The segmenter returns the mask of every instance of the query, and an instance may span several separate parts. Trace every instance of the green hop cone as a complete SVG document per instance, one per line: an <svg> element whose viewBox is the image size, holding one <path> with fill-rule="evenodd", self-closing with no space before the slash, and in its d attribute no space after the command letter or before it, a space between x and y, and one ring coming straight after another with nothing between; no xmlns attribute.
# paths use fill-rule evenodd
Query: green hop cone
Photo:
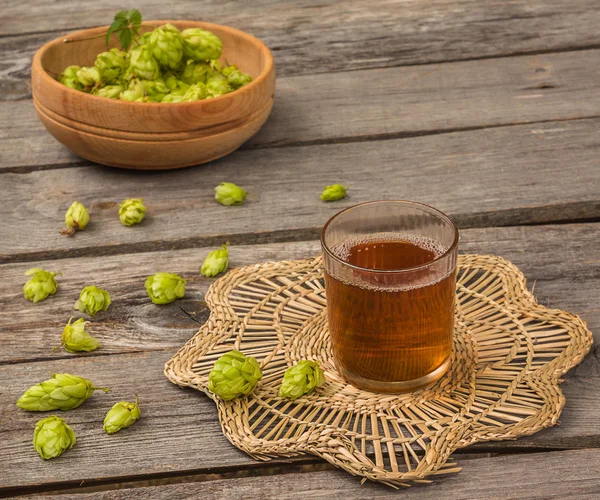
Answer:
<svg viewBox="0 0 600 500"><path fill-rule="evenodd" d="M108 393L111 389L95 387L91 381L75 375L67 374L53 374L52 378L31 387L19 398L16 404L18 407L28 411L45 411L58 410L67 411L78 407L90 397L95 390L101 390Z"/></svg>
<svg viewBox="0 0 600 500"><path fill-rule="evenodd" d="M183 102L184 100L184 96L179 94L171 93L166 95L165 95L161 101L163 103L174 103Z"/></svg>
<svg viewBox="0 0 600 500"><path fill-rule="evenodd" d="M171 93L176 93L182 95L186 92L190 85L182 80L179 80L175 74L170 73L165 76L164 80L167 87Z"/></svg>
<svg viewBox="0 0 600 500"><path fill-rule="evenodd" d="M221 184L215 187L215 200L220 203L227 206L234 205L239 205L243 203L248 194L244 189L230 182L222 182Z"/></svg>
<svg viewBox="0 0 600 500"><path fill-rule="evenodd" d="M74 65L69 66L59 75L58 80L59 82L68 87L77 90L82 90L83 86L77 78L77 73L80 69L80 66Z"/></svg>
<svg viewBox="0 0 600 500"><path fill-rule="evenodd" d="M232 91L232 87L230 86L228 81L226 77L219 73L214 73L208 77L206 83L206 87L210 97L217 97L228 93Z"/></svg>
<svg viewBox="0 0 600 500"><path fill-rule="evenodd" d="M211 68L207 63L203 62L191 62L186 65L181 75L181 80L186 83L190 85L197 83L205 83L208 77L211 72Z"/></svg>
<svg viewBox="0 0 600 500"><path fill-rule="evenodd" d="M126 226L131 226L140 223L145 218L146 208L143 203L143 199L139 198L135 198L133 199L126 199L120 204L119 213L119 217L122 224Z"/></svg>
<svg viewBox="0 0 600 500"><path fill-rule="evenodd" d="M161 102L162 100L170 91L163 80L160 78L156 80L139 80L139 81L143 87L143 95L147 101L154 102Z"/></svg>
<svg viewBox="0 0 600 500"><path fill-rule="evenodd" d="M161 66L172 69L176 69L179 65L183 56L183 40L180 32L174 25L167 24L152 31L148 41L151 48L152 54Z"/></svg>
<svg viewBox="0 0 600 500"><path fill-rule="evenodd" d="M104 420L103 427L104 431L108 434L113 434L125 428L131 427L141 416L138 397L136 395L136 399L134 403L123 401L116 403L107 413Z"/></svg>
<svg viewBox="0 0 600 500"><path fill-rule="evenodd" d="M183 48L185 57L190 58L196 61L205 61L213 59L217 59L221 56L222 46L222 42L217 36L210 32L199 28L190 28L180 32L183 39Z"/></svg>
<svg viewBox="0 0 600 500"><path fill-rule="evenodd" d="M146 291L154 304L167 304L185 296L185 287L186 281L179 276L172 273L159 272L154 275L147 278L145 282Z"/></svg>
<svg viewBox="0 0 600 500"><path fill-rule="evenodd" d="M208 277L212 277L227 270L228 266L228 261L229 255L227 245L229 244L227 243L223 245L222 244L220 249L211 251L204 260L201 267L201 274Z"/></svg>
<svg viewBox="0 0 600 500"><path fill-rule="evenodd" d="M86 207L78 201L74 201L68 209L65 215L65 224L67 229L61 231L62 234L73 235L76 231L85 229L90 219L89 213Z"/></svg>
<svg viewBox="0 0 600 500"><path fill-rule="evenodd" d="M143 99L145 91L144 86L139 79L134 79L129 82L128 88L121 93L120 98L122 100L133 102Z"/></svg>
<svg viewBox="0 0 600 500"><path fill-rule="evenodd" d="M149 45L141 45L131 49L128 56L128 62L129 64L126 73L126 79L138 78L148 80L156 80L160 75L160 71L158 63L153 56Z"/></svg>
<svg viewBox="0 0 600 500"><path fill-rule="evenodd" d="M235 65L231 65L226 67L222 71L222 75L226 77L229 84L233 89L237 89L242 87L246 85L252 81L252 79L249 75L244 73L238 69Z"/></svg>
<svg viewBox="0 0 600 500"><path fill-rule="evenodd" d="M81 67L77 72L77 80L82 86L84 90L87 88L89 89L97 84L101 81L101 75L99 70L95 67Z"/></svg>
<svg viewBox="0 0 600 500"><path fill-rule="evenodd" d="M86 312L90 315L93 316L101 311L106 311L111 303L110 295L106 290L93 286L87 286L81 290L79 299L74 303L74 308L82 312Z"/></svg>
<svg viewBox="0 0 600 500"><path fill-rule="evenodd" d="M96 57L95 66L99 71L103 82L109 84L117 82L125 70L127 65L126 59L127 53L116 48L114 48L109 51L101 53Z"/></svg>
<svg viewBox="0 0 600 500"><path fill-rule="evenodd" d="M315 388L321 386L325 381L324 375L319 363L307 360L302 360L295 365L287 369L284 375L282 384L279 391L279 396L294 400L310 392Z"/></svg>
<svg viewBox="0 0 600 500"><path fill-rule="evenodd" d="M72 323L71 322L73 318L71 317L68 322L63 331L61 339L61 346L63 346L67 352L73 353L78 352L89 352L93 351L99 347L101 344L84 329L88 323L82 318L79 319Z"/></svg>
<svg viewBox="0 0 600 500"><path fill-rule="evenodd" d="M100 88L92 93L96 95L102 97L114 99L119 99L121 94L124 90L121 85L110 85Z"/></svg>
<svg viewBox="0 0 600 500"><path fill-rule="evenodd" d="M320 199L324 201L336 201L341 199L345 197L346 195L347 188L340 184L335 184L326 187L323 192L320 196Z"/></svg>
<svg viewBox="0 0 600 500"><path fill-rule="evenodd" d="M57 457L74 446L76 442L75 434L65 420L54 415L38 420L34 431L33 442L33 446L42 459L46 460Z"/></svg>
<svg viewBox="0 0 600 500"><path fill-rule="evenodd" d="M262 376L261 370L256 359L245 355L239 351L233 350L219 357L209 375L208 386L209 390L224 400L230 400L237 397L250 394L255 388Z"/></svg>
<svg viewBox="0 0 600 500"><path fill-rule="evenodd" d="M34 303L44 300L47 296L55 294L58 287L56 279L55 280L56 273L37 268L32 268L25 272L25 276L32 276L25 284L23 288L24 297Z"/></svg>
<svg viewBox="0 0 600 500"><path fill-rule="evenodd" d="M196 83L191 85L184 94L182 101L193 101L205 99L209 95L206 86L202 83Z"/></svg>

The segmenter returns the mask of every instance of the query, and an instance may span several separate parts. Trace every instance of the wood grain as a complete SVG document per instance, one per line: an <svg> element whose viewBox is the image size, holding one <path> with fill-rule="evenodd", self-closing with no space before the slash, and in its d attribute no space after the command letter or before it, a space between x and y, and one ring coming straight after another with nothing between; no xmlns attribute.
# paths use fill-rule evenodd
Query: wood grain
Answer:
<svg viewBox="0 0 600 500"><path fill-rule="evenodd" d="M97 315L92 329L104 343L104 353L126 352L104 356L71 356L53 361L22 362L0 366L0 420L3 424L0 459L0 485L11 487L31 485L66 486L85 481L125 480L140 476L162 476L210 472L213 467L227 469L257 465L232 448L218 430L214 403L192 390L182 390L169 383L162 374L164 362L195 332L197 326L190 320L185 320L177 308L154 306L148 302L141 284L145 274L170 263L168 270L182 273L190 282L184 305L202 321L207 316L201 298L207 282L195 274L205 250L184 250L100 259L66 259L38 264L64 272L57 295L34 306L24 302L20 293L22 267L13 264L0 267L10 292L0 305L3 311L1 331L18 332L7 344L5 336L1 336L0 352L10 352L12 359L21 361L47 355L48 348L57 342L62 324L71 312L72 292L91 279L112 291L114 303L104 316ZM461 252L496 253L510 259L524 272L541 303L581 314L593 331L600 329L600 312L597 301L600 290L600 256L596 241L599 223L554 226L474 229L461 232ZM97 394L77 411L65 415L79 437L78 445L69 454L49 464L41 461L29 445L33 424L40 415L21 412L13 403L25 388L55 372L75 372L114 389L110 395ZM597 344L583 363L568 373L562 387L567 400L559 426L516 441L481 444L468 449L483 451L505 451L600 447L600 433L597 423L597 409L600 404L600 359ZM313 256L318 247L317 241L231 248L232 266L263 260ZM110 437L102 434L101 423L105 411L114 401L130 398L135 392L139 392L145 417L128 431ZM144 460L115 461L114 455L144 457ZM146 349L150 352L126 353L130 348Z"/></svg>
<svg viewBox="0 0 600 500"><path fill-rule="evenodd" d="M447 131L540 121L561 120L600 115L600 101L596 99L600 78L600 50L574 52L405 67L342 72L335 75L335 85L331 85L331 75L322 74L277 78L277 98L271 116L259 133L244 146L253 148L370 140L436 133ZM0 103L0 123L12 124L0 136L0 172L13 171L22 172L49 166L53 168L68 167L86 161L75 156L48 134L40 122L29 100Z"/></svg>
<svg viewBox="0 0 600 500"><path fill-rule="evenodd" d="M55 258L67 256L98 255L212 245L228 239L233 243L314 238L327 219L341 209L359 202L376 199L412 199L433 205L452 216L461 227L480 225L510 225L533 222L591 218L600 215L600 201L596 187L600 179L597 133L600 119L508 127L407 139L236 152L226 159L203 167L179 171L143 174L104 168L75 168L2 175L0 215L0 262ZM75 198L91 209L91 221L87 229L70 238L59 235L65 211ZM124 198L143 197L150 211L143 224L132 228L123 227L117 218L117 206ZM237 183L251 193L243 206L224 207L214 201L213 187L225 180ZM324 203L318 197L325 186L335 182L350 186L348 197L340 202Z"/></svg>
<svg viewBox="0 0 600 500"><path fill-rule="evenodd" d="M102 500L118 500L141 496L148 499L190 499L199 498L210 500L253 497L260 491L260 498L265 500L320 499L342 498L350 500L373 500L382 498L432 500L459 500L479 498L534 500L560 499L576 497L580 499L596 499L600 490L600 470L597 465L600 461L600 450L582 450L512 456L500 456L459 461L463 469L459 474L436 478L433 483L399 490L368 482L363 485L343 471L327 471L266 476L189 483L72 495L69 500L85 500L91 498ZM44 499L61 500L65 497L50 495Z"/></svg>
<svg viewBox="0 0 600 500"><path fill-rule="evenodd" d="M233 1L204 1L200 9L194 0L179 1L168 5L158 0L146 0L140 7L145 19L176 19L201 20L229 25L247 31L260 38L274 51L279 75L318 73L511 55L522 53L543 52L598 46L597 27L600 21L596 0L512 0L500 2L483 2L476 0L447 0L399 2L394 0L378 1L376 9L370 9L360 0L340 0L327 2L262 0L243 4ZM124 7L118 0L93 2L43 0L32 4L28 2L12 2L3 11L0 35L18 35L0 38L0 99L18 99L27 95L28 65L35 51L45 42L69 30L87 28L110 23L114 13Z"/></svg>

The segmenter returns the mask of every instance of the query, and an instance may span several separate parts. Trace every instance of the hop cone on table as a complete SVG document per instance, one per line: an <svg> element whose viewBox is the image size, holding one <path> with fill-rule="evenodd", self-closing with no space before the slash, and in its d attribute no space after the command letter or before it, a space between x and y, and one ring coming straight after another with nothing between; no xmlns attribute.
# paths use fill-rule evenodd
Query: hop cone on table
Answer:
<svg viewBox="0 0 600 500"><path fill-rule="evenodd" d="M179 276L172 273L159 272L154 275L147 278L145 282L146 291L154 304L166 304L172 302L178 298L182 298L185 294L185 287L186 281Z"/></svg>
<svg viewBox="0 0 600 500"><path fill-rule="evenodd" d="M183 39L183 48L185 57L190 58L196 61L204 61L213 59L217 59L221 56L222 48L222 42L217 36L210 32L199 28L190 28L180 32Z"/></svg>
<svg viewBox="0 0 600 500"><path fill-rule="evenodd" d="M34 430L33 443L34 448L38 453L42 459L46 460L60 456L64 452L72 448L76 442L76 438L74 433L68 424L62 418L52 415L38 421Z"/></svg>
<svg viewBox="0 0 600 500"><path fill-rule="evenodd" d="M69 66L60 74L58 79L60 83L70 88L82 91L83 87L77 78L77 73L80 69L80 66L74 65Z"/></svg>
<svg viewBox="0 0 600 500"><path fill-rule="evenodd" d="M90 397L95 390L99 389L107 393L111 389L95 387L91 381L75 375L67 374L53 374L52 378L31 387L19 398L16 404L18 407L28 411L45 411L58 410L67 411L78 407Z"/></svg>
<svg viewBox="0 0 600 500"><path fill-rule="evenodd" d="M68 209L65 215L65 224L67 228L66 233L71 234L78 230L84 230L89 222L90 218L89 213L86 207L78 201L74 201Z"/></svg>
<svg viewBox="0 0 600 500"><path fill-rule="evenodd" d="M239 205L243 203L248 194L245 190L238 186L233 183L227 182L222 182L221 184L215 187L215 200L222 204L227 206L234 205Z"/></svg>
<svg viewBox="0 0 600 500"><path fill-rule="evenodd" d="M119 218L123 225L130 226L140 223L145 218L146 208L143 203L143 199L137 198L132 199L126 199L120 204L119 213Z"/></svg>
<svg viewBox="0 0 600 500"><path fill-rule="evenodd" d="M115 83L119 80L125 70L127 65L126 58L127 54L124 51L114 48L109 51L101 53L96 57L95 66L99 71L103 82L108 84Z"/></svg>
<svg viewBox="0 0 600 500"><path fill-rule="evenodd" d="M295 365L287 369L284 375L283 381L279 391L279 396L294 400L310 392L315 388L321 386L325 381L324 375L319 363L307 360L302 360Z"/></svg>
<svg viewBox="0 0 600 500"><path fill-rule="evenodd" d="M126 79L137 78L148 80L156 80L160 75L160 71L158 63L154 57L151 49L149 45L141 45L131 49L129 53L128 60L129 64L126 73Z"/></svg>
<svg viewBox="0 0 600 500"><path fill-rule="evenodd" d="M141 417L138 397L136 395L136 400L134 403L123 401L116 403L107 413L104 420L103 427L104 431L108 434L114 434L122 429L130 427L134 423Z"/></svg>
<svg viewBox="0 0 600 500"><path fill-rule="evenodd" d="M229 255L227 245L229 244L227 243L223 245L222 244L220 249L211 251L204 260L201 267L201 274L208 277L212 277L227 270L228 266L228 259Z"/></svg>
<svg viewBox="0 0 600 500"><path fill-rule="evenodd" d="M77 352L89 352L97 349L100 345L97 339L91 336L85 329L87 323L82 317L71 324L72 316L62 332L61 343L65 350L72 353Z"/></svg>
<svg viewBox="0 0 600 500"><path fill-rule="evenodd" d="M25 284L23 288L24 297L34 303L36 303L44 299L49 295L53 295L59 287L55 278L56 273L37 268L32 268L25 272L25 276L32 276Z"/></svg>
<svg viewBox="0 0 600 500"><path fill-rule="evenodd" d="M93 92L96 95L107 98L115 99L119 99L124 89L121 85L109 85L98 89Z"/></svg>
<svg viewBox="0 0 600 500"><path fill-rule="evenodd" d="M252 78L248 75L239 70L235 65L231 65L226 67L222 70L222 75L226 77L228 82L232 89L237 89L251 82Z"/></svg>
<svg viewBox="0 0 600 500"><path fill-rule="evenodd" d="M260 368L255 358L247 356L237 350L233 350L219 357L209 375L208 386L209 390L224 400L230 400L237 397L250 394L255 388L262 376Z"/></svg>
<svg viewBox="0 0 600 500"><path fill-rule="evenodd" d="M82 312L86 312L92 316L101 311L106 311L111 303L110 295L107 291L94 286L87 286L81 290L79 299L74 303L74 308Z"/></svg>
<svg viewBox="0 0 600 500"><path fill-rule="evenodd" d="M347 188L340 184L335 184L333 185L327 186L323 192L320 197L322 201L336 201L341 199L345 197L346 195Z"/></svg>
<svg viewBox="0 0 600 500"><path fill-rule="evenodd" d="M180 32L174 25L167 24L152 31L148 41L151 48L152 54L161 66L172 69L176 69L179 65L183 56L183 40Z"/></svg>

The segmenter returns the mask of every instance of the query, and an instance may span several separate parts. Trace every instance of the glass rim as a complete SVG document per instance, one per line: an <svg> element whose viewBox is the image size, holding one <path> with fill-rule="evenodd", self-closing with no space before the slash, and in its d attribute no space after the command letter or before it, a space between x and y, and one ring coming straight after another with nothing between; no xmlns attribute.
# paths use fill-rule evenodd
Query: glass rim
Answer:
<svg viewBox="0 0 600 500"><path fill-rule="evenodd" d="M375 200L360 203L347 207L331 217L325 224L321 231L320 240L322 248L331 258L348 267L356 270L374 273L397 273L412 272L425 269L445 258L455 250L459 241L459 232L457 227L453 221L444 213L437 209L429 205L422 203L409 200ZM325 233L330 224L337 218L346 212L353 209L367 205L378 204L387 204L385 203L409 205L421 207L433 212L434 215L447 222L454 231L454 237L451 245L441 254L432 260L424 264L401 269L374 269L355 265L345 261L334 254L325 242Z"/></svg>

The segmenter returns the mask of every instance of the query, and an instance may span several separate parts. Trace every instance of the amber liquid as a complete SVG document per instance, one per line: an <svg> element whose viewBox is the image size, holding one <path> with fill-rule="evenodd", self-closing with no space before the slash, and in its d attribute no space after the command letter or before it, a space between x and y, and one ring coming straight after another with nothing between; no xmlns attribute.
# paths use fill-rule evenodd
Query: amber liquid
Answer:
<svg viewBox="0 0 600 500"><path fill-rule="evenodd" d="M364 270L354 270L356 283L345 283L325 272L330 332L335 362L343 376L350 382L361 388L383 392L401 392L427 385L444 374L452 348L456 272L444 276L431 276L421 274L421 278L412 283L401 273L375 273ZM372 270L401 270L431 262L438 254L426 240L420 245L418 239L414 242L402 241L366 241L347 247L343 259L351 264Z"/></svg>

